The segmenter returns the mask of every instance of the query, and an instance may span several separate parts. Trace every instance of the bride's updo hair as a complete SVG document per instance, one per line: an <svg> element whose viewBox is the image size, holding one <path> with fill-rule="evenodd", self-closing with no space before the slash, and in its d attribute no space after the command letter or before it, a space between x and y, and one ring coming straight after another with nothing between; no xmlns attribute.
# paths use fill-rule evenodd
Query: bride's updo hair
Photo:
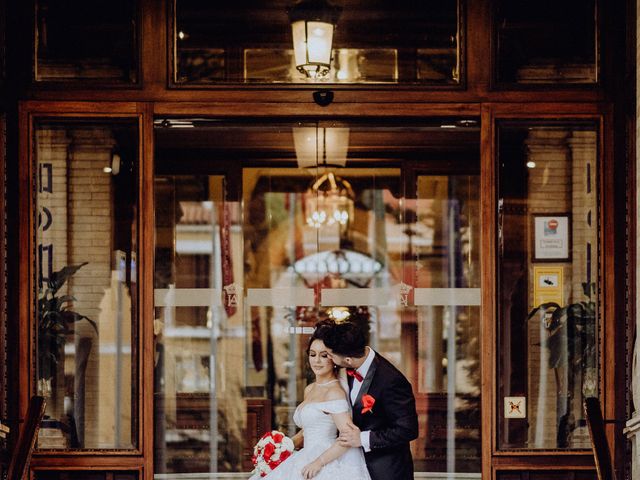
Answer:
<svg viewBox="0 0 640 480"><path fill-rule="evenodd" d="M308 357L310 349L312 343L316 340L321 340L324 344L324 339L330 329L336 324L331 320L328 319L320 321L316 324L315 329L313 333L309 339L306 352Z"/></svg>

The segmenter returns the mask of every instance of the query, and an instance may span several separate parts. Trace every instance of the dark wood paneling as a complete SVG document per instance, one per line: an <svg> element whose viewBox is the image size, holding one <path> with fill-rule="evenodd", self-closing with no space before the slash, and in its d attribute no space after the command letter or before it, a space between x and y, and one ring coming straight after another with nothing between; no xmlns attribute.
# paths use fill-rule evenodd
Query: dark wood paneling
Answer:
<svg viewBox="0 0 640 480"><path fill-rule="evenodd" d="M6 229L7 223L5 199L6 191L6 138L5 133L6 117L4 112L0 111L0 211L2 214L2 220L0 223L0 422L7 423L8 412L7 407L8 382L7 367L7 322L6 271L7 254L6 247ZM7 439L0 438L0 478L5 469L8 456ZM0 6L0 17L2 14L2 9ZM2 80L0 80L0 89L1 85Z"/></svg>
<svg viewBox="0 0 640 480"><path fill-rule="evenodd" d="M491 478L491 465L492 453L495 449L495 412L494 392L496 337L495 330L496 269L495 259L494 255L481 255L482 294L481 311L481 352L482 398L481 402L482 422L481 426L482 442L482 478ZM495 180L496 176L495 153L495 129L492 106L483 104L481 120L481 191L486 193L480 197L481 223L483 227L481 234L481 251L495 252L496 238L495 228L496 222L496 203Z"/></svg>
<svg viewBox="0 0 640 480"><path fill-rule="evenodd" d="M594 471L545 471L541 472L531 471L501 471L496 473L496 478L499 480L596 480L597 476Z"/></svg>
<svg viewBox="0 0 640 480"><path fill-rule="evenodd" d="M209 89L168 89L167 1L141 0L142 10L141 38L142 44L141 86L132 88L44 87L29 90L30 54L25 32L30 32L30 15L22 5L16 25L21 25L10 56L15 60L12 81L16 88L11 102L18 97L35 100L23 104L13 142L20 142L20 161L11 160L12 178L19 179L17 191L12 193L11 202L19 203L21 216L13 215L16 227L11 245L17 253L12 280L15 309L9 327L18 332L9 363L21 367L15 371L19 394L13 422L23 417L33 382L30 344L33 333L30 325L33 252L31 202L31 115L74 117L141 115L140 148L141 162L139 226L140 230L140 285L153 286L153 115L277 118L350 118L366 116L382 120L439 116L481 116L482 120L481 146L483 198L481 211L483 252L491 252L482 256L482 386L483 478L527 479L552 478L583 479L594 478L593 459L589 452L534 453L497 452L495 442L495 301L495 208L494 118L594 118L612 111L614 99L616 111L634 108L629 98L615 98L614 92L633 90L634 81L618 73L624 60L604 66L605 77L617 79L616 83L604 83L602 88L550 88L526 91L495 91L491 85L491 0L467 0L465 9L466 89L399 86L347 86L333 87L310 85L215 86ZM629 289L624 279L624 234L612 227L625 221L624 213L606 216L605 212L624 212L624 174L620 170L624 150L612 135L621 125L608 120L603 123L602 152L603 210L603 256L615 259L605 264L605 316L607 323L602 365L609 366L602 385L605 416L612 418L624 409L624 329L622 320L624 291ZM152 287L141 289L140 312L140 410L139 453L124 455L85 451L71 455L47 454L34 457L33 466L38 470L96 469L137 469L146 480L153 480L153 294ZM617 0L606 3L608 15L603 28L613 31L605 47L631 53L634 39L619 40L619 22L633 22L636 15L624 17L625 8L635 11L631 1ZM313 90L331 88L336 92L333 105L319 108L312 100ZM624 440L617 426L608 428L619 466L624 460ZM622 139L631 143L632 128L622 132ZM629 35L630 28L622 29L622 35ZM626 64L635 64L633 54Z"/></svg>
<svg viewBox="0 0 640 480"><path fill-rule="evenodd" d="M153 180L154 162L153 110L151 104L139 104L138 108L142 114L140 118L140 156L139 201L138 224L140 229L139 242L140 240L139 271L141 285L154 286L154 254L155 250L154 239L155 214L154 209L154 184ZM141 376L139 380L142 394L140 404L142 408L140 426L140 448L143 453L144 480L153 480L154 439L153 435L154 407L154 368L155 352L153 288L142 288L140 295L140 318L139 322L141 362L140 369Z"/></svg>
<svg viewBox="0 0 640 480"><path fill-rule="evenodd" d="M253 447L264 433L271 430L271 401L268 399L254 398L247 398L246 403L247 417L245 441L245 447L243 453L243 467L248 471L253 469L252 457L253 455Z"/></svg>
<svg viewBox="0 0 640 480"><path fill-rule="evenodd" d="M111 471L105 472L101 471L81 470L43 470L34 472L33 477L34 480L136 480L140 478L140 471Z"/></svg>

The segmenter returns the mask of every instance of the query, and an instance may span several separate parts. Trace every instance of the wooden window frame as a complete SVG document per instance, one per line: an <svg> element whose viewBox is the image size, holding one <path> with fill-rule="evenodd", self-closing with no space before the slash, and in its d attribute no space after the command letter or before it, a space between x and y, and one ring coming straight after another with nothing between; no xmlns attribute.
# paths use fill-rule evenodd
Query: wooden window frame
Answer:
<svg viewBox="0 0 640 480"><path fill-rule="evenodd" d="M492 90L505 91L539 92L551 90L561 91L572 90L601 90L603 87L603 78L610 74L611 70L609 57L602 55L603 49L603 39L604 25L603 14L609 7L604 0L595 0L595 38L596 46L595 59L596 81L591 83L575 83L563 84L550 82L546 83L542 82L538 83L526 83L510 82L499 79L499 52L498 31L496 15L496 8L491 8L491 33L492 46L491 53L492 59L491 82Z"/></svg>
<svg viewBox="0 0 640 480"><path fill-rule="evenodd" d="M80 99L84 101L177 102L231 102L291 104L313 104L312 93L319 90L331 90L335 96L332 105L376 102L397 104L426 103L532 102L539 101L582 102L599 102L607 100L605 81L598 86L570 85L546 85L543 93L540 89L498 88L493 81L492 67L494 42L492 38L491 11L493 0L462 0L461 9L462 32L460 42L464 47L461 53L461 64L465 74L460 84L443 86L411 84L385 85L353 84L349 85L287 84L260 84L178 85L173 80L170 39L171 23L168 19L172 0L162 0L160 6L156 0L140 0L140 35L139 84L90 84L86 82L31 82L27 97L34 100L73 101ZM607 78L614 64L620 65L620 60L609 55L601 69L603 81ZM10 27L32 30L28 12L21 11L21 21ZM603 15L617 20L615 6L605 2ZM603 36L603 42L614 43L608 36ZM19 70L30 69L21 64Z"/></svg>
<svg viewBox="0 0 640 480"><path fill-rule="evenodd" d="M624 188L626 179L615 178L613 123L613 112L610 105L594 104L527 104L527 111L523 112L519 104L493 104L483 106L483 125L490 124L487 142L490 146L482 151L483 158L484 188L490 189L492 198L485 215L492 228L483 230L483 238L494 253L497 243L497 148L498 123L505 120L530 121L592 121L597 127L598 149L598 178L600 195L598 201L600 256L599 260L600 280L598 339L600 356L598 360L600 398L607 418L615 418L625 400L617 394L620 379L616 380L616 373L605 368L624 355L624 326L609 319L621 318L619 313L625 309L624 298L616 291L624 281L624 273L615 264L622 252L616 252L615 246L620 240L615 228L616 222L625 222L624 212L620 212L619 200L616 196L616 189ZM492 310L486 313L486 318L494 318L493 325L485 324L483 337L484 351L490 353L490 360L483 363L483 379L492 383L491 400L483 398L483 411L491 414L484 416L483 432L491 427L491 478L496 478L497 472L506 470L547 469L552 465L559 470L593 470L593 452L589 449L564 451L557 449L550 450L500 449L498 445L497 425L499 379L497 375L498 359L496 303L498 299L497 273L498 259L497 255L493 258L483 257L483 276L488 273L491 287L487 283L483 285L483 306ZM613 452L624 448L624 440L615 430L615 425L610 425L607 431Z"/></svg>
<svg viewBox="0 0 640 480"><path fill-rule="evenodd" d="M139 170L137 202L139 206L136 221L138 252L145 251L145 245L153 245L152 216L141 215L152 198L148 193L151 187L142 181L149 178L150 166L148 161L152 147L143 136L152 128L152 120L144 103L106 103L80 103L53 105L42 103L21 105L19 113L20 136L19 141L20 157L18 194L21 223L18 231L20 245L18 278L21 286L18 297L19 326L17 351L19 369L19 417L24 418L29 398L36 393L36 375L35 326L33 322L33 307L35 303L35 245L33 241L36 231L33 212L35 205L34 175L36 122L40 120L55 121L78 119L102 121L128 119L134 121L138 129L138 154ZM35 450L30 469L47 469L64 466L76 469L114 470L123 469L129 470L144 469L152 472L152 445L145 443L145 433L153 421L153 398L147 399L143 392L152 392L153 356L146 347L147 337L150 333L141 320L149 316L149 302L154 292L141 288L137 308L139 314L135 331L137 335L135 346L137 368L135 372L137 397L134 401L137 424L134 429L137 447L130 449ZM148 263L148 256L138 254L138 285L152 284L153 265ZM151 452L143 450L151 446Z"/></svg>
<svg viewBox="0 0 640 480"><path fill-rule="evenodd" d="M467 70L466 65L467 37L466 33L468 16L467 11L468 5L474 0L457 0L458 30L458 38L457 57L460 79L457 83L443 84L420 82L415 80L384 85L371 85L354 83L336 84L284 83L279 84L262 82L247 83L228 81L223 81L207 83L180 83L176 81L177 75L177 55L176 40L174 34L176 30L176 0L167 0L166 17L166 71L168 88L180 90L223 90L228 88L247 90L261 90L275 88L282 90L307 90L314 91L320 89L347 91L352 90L395 90L401 89L412 90L419 89L429 91L464 91L467 85L466 74Z"/></svg>
<svg viewBox="0 0 640 480"><path fill-rule="evenodd" d="M51 79L37 80L36 75L38 64L38 50L35 41L37 26L37 18L35 12L28 9L31 2L25 2L21 18L24 23L23 28L28 27L25 31L29 32L31 41L29 58L31 67L29 81L31 90L46 89L57 90L61 88L73 90L94 89L111 89L115 90L130 89L140 89L142 85L142 70L143 34L142 30L144 9L142 4L145 0L135 0L137 3L133 20L134 24L133 66L136 71L136 80L132 82L122 80L103 78L88 79L76 78L66 78L55 80ZM32 0L35 5L36 0Z"/></svg>

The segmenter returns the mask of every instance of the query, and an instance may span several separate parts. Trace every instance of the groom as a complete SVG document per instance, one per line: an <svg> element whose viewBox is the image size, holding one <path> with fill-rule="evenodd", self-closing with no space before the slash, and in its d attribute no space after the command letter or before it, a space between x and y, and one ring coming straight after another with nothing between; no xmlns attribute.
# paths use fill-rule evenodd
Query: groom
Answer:
<svg viewBox="0 0 640 480"><path fill-rule="evenodd" d="M411 385L401 372L387 360L366 345L365 332L355 323L348 322L336 324L332 322L323 332L322 338L334 363L347 369L350 396L353 407L353 421L355 425L352 430L340 432L339 443L346 447L363 447L368 470L373 480L413 480L413 464L409 443L418 436L418 422L414 397Z"/></svg>

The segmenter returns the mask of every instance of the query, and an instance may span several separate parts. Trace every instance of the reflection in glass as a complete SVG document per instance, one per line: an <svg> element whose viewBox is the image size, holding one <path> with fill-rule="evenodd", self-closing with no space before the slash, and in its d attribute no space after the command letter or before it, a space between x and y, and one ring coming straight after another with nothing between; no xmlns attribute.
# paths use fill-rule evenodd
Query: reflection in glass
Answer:
<svg viewBox="0 0 640 480"><path fill-rule="evenodd" d="M306 357L307 338L320 318L359 322L368 330L370 345L397 366L413 385L420 421L420 436L411 446L417 472L464 472L471 478L480 478L480 415L479 132L474 121L437 120L425 125L370 126L358 123L317 125L249 124L168 119L156 121L156 235L155 300L156 311L155 462L157 474L249 472L253 445L264 431L274 428L293 436L297 430L292 416L312 376ZM309 224L308 217L321 205L312 186L331 177L350 186L348 222ZM344 138L347 131L348 147L336 147L332 141ZM313 153L305 153L308 142L317 144ZM309 142L294 139L301 132ZM187 123L193 128L172 128Z"/></svg>
<svg viewBox="0 0 640 480"><path fill-rule="evenodd" d="M94 0L90 2L74 0L59 2L48 0L37 0L36 7L35 81L86 80L90 81L103 80L133 83L137 81L137 2L129 0Z"/></svg>
<svg viewBox="0 0 640 480"><path fill-rule="evenodd" d="M426 462L428 471L479 472L481 467L480 432L480 294L479 241L480 228L479 193L480 179L477 171L472 174L454 175L421 175L417 177L417 198L415 202L415 222L408 249L415 258L416 308L408 314L414 316L416 345L410 346L419 352L417 368L419 414L427 418L425 432L417 441L427 454ZM437 291L440 296L452 295L456 301L448 302L442 298L422 297L422 292ZM471 299L464 299L462 292L471 293Z"/></svg>
<svg viewBox="0 0 640 480"><path fill-rule="evenodd" d="M503 448L561 448L568 449L591 448L582 408L582 400L588 396L598 396L599 388L597 337L599 281L598 245L598 191L597 130L591 123L551 125L512 123L502 125L499 135L500 176L499 191L499 329L499 413L499 445Z"/></svg>
<svg viewBox="0 0 640 480"><path fill-rule="evenodd" d="M325 57L320 63L331 65L326 75L309 78L296 67L302 61L294 53L294 34L288 13L296 2L292 0L282 0L263 2L240 0L222 9L215 4L201 0L176 0L173 26L174 70L173 81L178 84L213 84L221 82L244 83L396 83L416 82L430 84L456 84L460 82L461 64L460 20L458 0L428 0L421 2L385 0L374 4L367 1L339 2L342 11L333 32L325 31L321 38L322 47L333 44L331 59Z"/></svg>
<svg viewBox="0 0 640 480"><path fill-rule="evenodd" d="M306 193L305 204L307 224L317 228L321 228L338 224L342 230L347 230L349 222L353 220L354 212L354 194L349 182L329 171L318 178L313 184Z"/></svg>
<svg viewBox="0 0 640 480"><path fill-rule="evenodd" d="M515 2L507 0L499 0L497 12L498 80L507 83L534 84L592 84L598 82L598 46L596 4L596 0L547 0L532 2Z"/></svg>
<svg viewBox="0 0 640 480"><path fill-rule="evenodd" d="M243 368L245 358L243 312L238 297L243 288L241 254L242 238L238 229L239 211L237 202L226 200L224 180L222 176L160 174L155 177L156 204L155 303L156 360L155 371L155 473L202 472L229 472L250 470L250 453L246 446L247 414L253 408L245 403ZM258 427L263 431L266 426L259 422ZM250 438L251 446L258 439Z"/></svg>
<svg viewBox="0 0 640 480"><path fill-rule="evenodd" d="M37 391L47 398L47 407L38 438L38 449L130 449L136 445L136 359L135 352L137 285L136 270L137 128L127 123L103 124L42 123L37 126L35 138L36 146L35 181L37 188L35 217L37 221L36 250Z"/></svg>
<svg viewBox="0 0 640 480"><path fill-rule="evenodd" d="M393 83L398 82L398 51L394 49L372 48L363 49L342 48L333 50L331 61L331 66L324 79L325 83ZM246 79L252 82L300 82L292 49L247 48L244 52L244 74ZM439 80L439 75L419 63L418 74L425 79L432 75L434 80Z"/></svg>

